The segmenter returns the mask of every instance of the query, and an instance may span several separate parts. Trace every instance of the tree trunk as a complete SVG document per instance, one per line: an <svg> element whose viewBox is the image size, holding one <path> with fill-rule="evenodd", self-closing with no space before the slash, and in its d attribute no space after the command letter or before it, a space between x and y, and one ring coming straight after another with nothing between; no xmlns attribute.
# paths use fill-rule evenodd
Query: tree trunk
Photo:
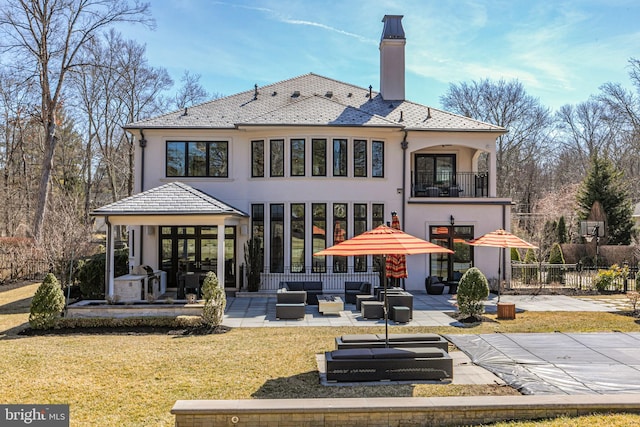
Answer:
<svg viewBox="0 0 640 427"><path fill-rule="evenodd" d="M47 206L50 186L49 185L52 171L57 140L55 133L56 128L54 120L50 119L47 125L47 137L45 147L45 151L42 163L42 169L38 192L38 197L34 221L33 234L35 239L38 244L42 243L42 235L44 222L47 210Z"/></svg>

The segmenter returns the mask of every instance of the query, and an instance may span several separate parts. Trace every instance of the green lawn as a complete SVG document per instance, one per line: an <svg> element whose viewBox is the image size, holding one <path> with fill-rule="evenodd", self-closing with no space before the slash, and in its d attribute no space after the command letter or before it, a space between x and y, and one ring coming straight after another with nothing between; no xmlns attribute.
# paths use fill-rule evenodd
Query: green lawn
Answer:
<svg viewBox="0 0 640 427"><path fill-rule="evenodd" d="M360 387L324 387L319 384L315 354L333 349L335 336L346 333L373 332L376 328L238 328L224 334L199 336L143 335L96 335L86 334L38 336L20 336L15 333L28 319L29 300L37 287L32 285L0 293L0 386L1 403L70 403L72 425L172 426L175 421L169 410L178 399L236 399L269 398L407 396L447 396L501 394L518 394L512 388L496 386L435 385ZM640 327L634 318L610 313L537 313L527 312L512 321L487 322L471 329L399 327L404 332L471 333L503 332L590 331L640 331ZM610 426L640 424L640 416L611 415L573 420L511 424L499 424L504 426L545 425Z"/></svg>

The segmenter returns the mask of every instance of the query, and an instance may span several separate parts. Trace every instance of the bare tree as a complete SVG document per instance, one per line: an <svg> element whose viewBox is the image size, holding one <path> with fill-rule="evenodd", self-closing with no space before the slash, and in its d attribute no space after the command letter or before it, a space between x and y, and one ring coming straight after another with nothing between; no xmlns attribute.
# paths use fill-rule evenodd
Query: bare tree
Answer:
<svg viewBox="0 0 640 427"><path fill-rule="evenodd" d="M218 95L212 97L202 86L199 81L201 77L199 74L192 74L186 69L181 78L181 82L182 86L178 90L174 98L175 108L182 109L207 100L221 97Z"/></svg>
<svg viewBox="0 0 640 427"><path fill-rule="evenodd" d="M544 176L539 172L543 162L548 158L547 154L551 148L551 128L552 122L549 109L540 105L539 100L528 95L521 83L516 80L508 82L501 80L494 82L487 79L476 82L455 84L450 84L448 92L439 99L444 108L462 115L507 128L509 132L497 139L497 186L499 195L513 198L517 205L516 211L530 212L541 186L539 180Z"/></svg>
<svg viewBox="0 0 640 427"><path fill-rule="evenodd" d="M60 124L56 114L58 105L63 100L66 76L69 71L80 65L78 61L80 49L102 30L116 23L126 22L152 24L149 15L149 5L135 0L131 2L124 0L6 0L0 13L0 27L4 34L2 48L13 53L15 58L16 71L30 73L38 81L41 93L40 115L45 136L44 153L36 209L33 226L33 234L38 242L42 242L42 231L48 204L49 186L57 143L56 128Z"/></svg>

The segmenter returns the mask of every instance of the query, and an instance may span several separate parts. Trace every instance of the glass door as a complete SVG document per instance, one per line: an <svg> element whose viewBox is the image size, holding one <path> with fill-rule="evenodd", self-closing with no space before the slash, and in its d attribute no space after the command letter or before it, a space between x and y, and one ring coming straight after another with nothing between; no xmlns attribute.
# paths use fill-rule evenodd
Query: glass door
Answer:
<svg viewBox="0 0 640 427"><path fill-rule="evenodd" d="M470 245L464 242L473 238L473 226L432 226L430 229L430 241L443 247L454 250L455 254L432 254L431 257L430 275L439 276L443 282L452 281L458 281L464 272L473 265L473 252Z"/></svg>

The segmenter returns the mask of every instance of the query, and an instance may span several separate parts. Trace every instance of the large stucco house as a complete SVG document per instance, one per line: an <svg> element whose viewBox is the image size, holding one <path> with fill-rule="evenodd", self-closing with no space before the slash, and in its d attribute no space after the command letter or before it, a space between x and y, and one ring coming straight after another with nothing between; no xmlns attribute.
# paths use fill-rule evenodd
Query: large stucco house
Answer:
<svg viewBox="0 0 640 427"><path fill-rule="evenodd" d="M336 239L349 238L391 220L391 212L397 211L403 231L456 250L456 255L416 255L407 257L408 275L405 284L407 290L424 290L425 276L434 275L448 279L472 266L478 266L490 278L498 275L498 249L471 247L461 242L500 228L509 229L511 200L496 197L496 138L505 132L503 128L412 102L405 95L405 36L400 16L386 15L380 45L380 88L379 92L311 73L181 110L127 125L125 129L136 137L135 192L133 196L95 210L94 215L105 217L108 227L128 226L131 268L142 265L166 272L160 292L176 287L180 271L201 272L214 271L226 288L239 290L246 283L242 276L245 244L252 236L261 238L263 250L262 292L274 291L285 277L322 281L326 290L339 292L345 281L364 277L379 285L372 256L346 258L313 256L318 250L333 245ZM111 256L106 294L118 294Z"/></svg>

